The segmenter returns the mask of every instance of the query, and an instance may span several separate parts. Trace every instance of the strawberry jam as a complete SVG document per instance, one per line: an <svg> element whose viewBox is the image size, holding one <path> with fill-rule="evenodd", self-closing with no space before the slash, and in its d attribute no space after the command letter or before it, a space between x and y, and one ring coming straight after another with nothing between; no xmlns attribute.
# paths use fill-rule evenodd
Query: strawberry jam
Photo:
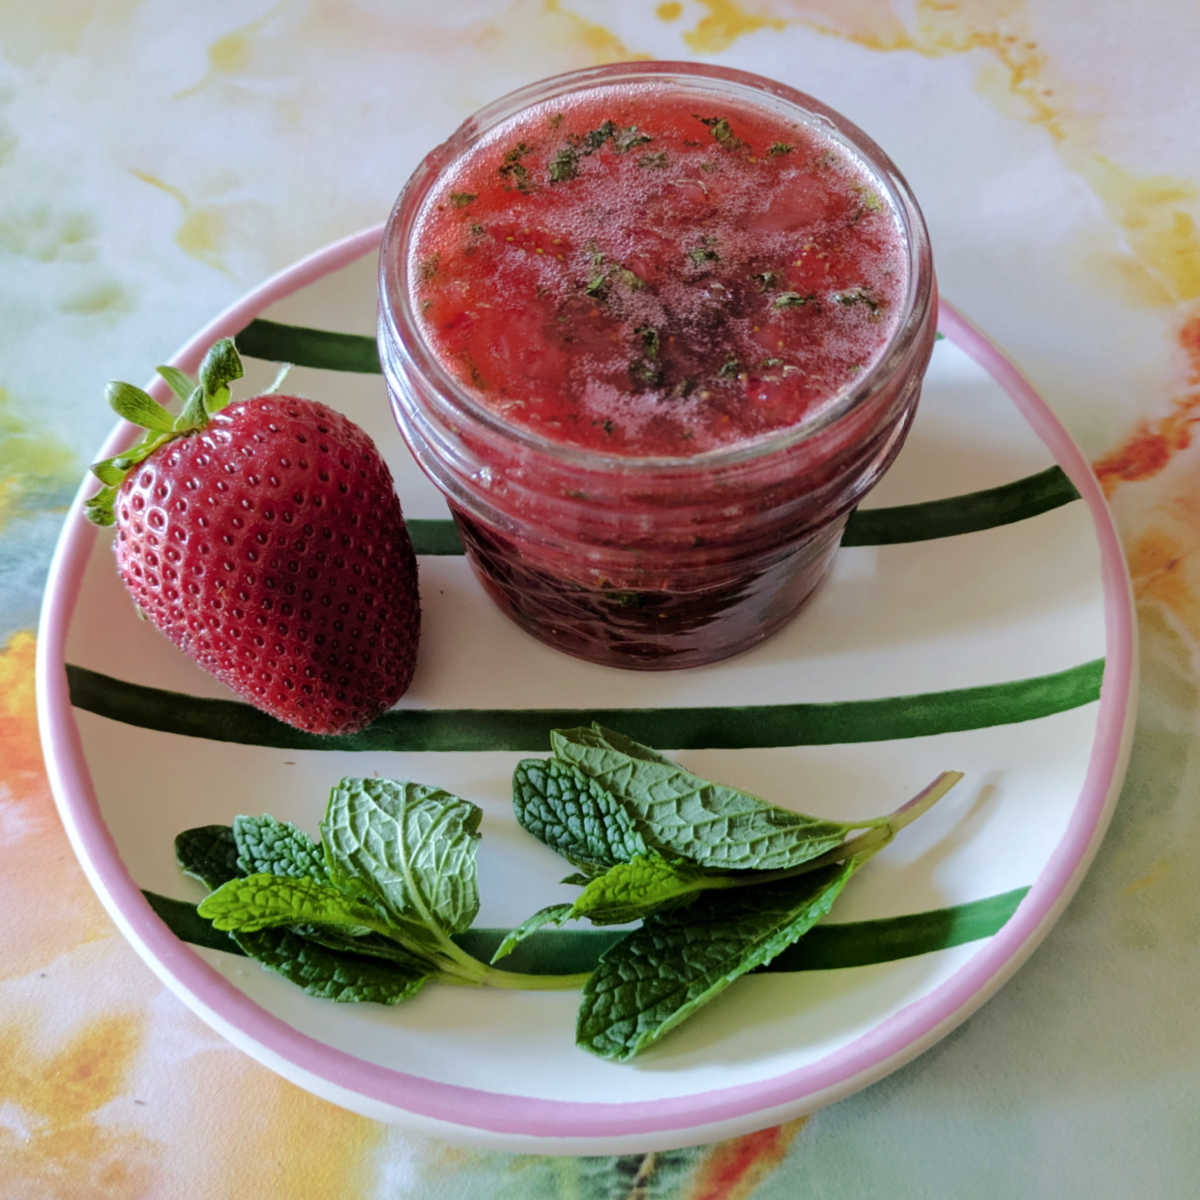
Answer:
<svg viewBox="0 0 1200 1200"><path fill-rule="evenodd" d="M890 337L905 287L905 256L895 217L866 171L806 124L729 101L708 103L653 87L598 89L574 100L542 103L496 131L445 179L427 204L411 252L421 330L435 352L477 400L512 422L561 442L607 453L646 456L690 455L795 424L833 399L871 364Z"/></svg>
<svg viewBox="0 0 1200 1200"><path fill-rule="evenodd" d="M744 73L693 64L645 63L588 70L536 84L480 112L419 168L397 203L381 251L381 354L399 424L422 466L447 496L473 566L495 600L531 633L580 656L621 666L670 667L712 661L755 643L791 616L826 572L848 512L893 458L910 421L933 339L933 279L924 227L906 186L882 152L844 120L800 93Z"/></svg>

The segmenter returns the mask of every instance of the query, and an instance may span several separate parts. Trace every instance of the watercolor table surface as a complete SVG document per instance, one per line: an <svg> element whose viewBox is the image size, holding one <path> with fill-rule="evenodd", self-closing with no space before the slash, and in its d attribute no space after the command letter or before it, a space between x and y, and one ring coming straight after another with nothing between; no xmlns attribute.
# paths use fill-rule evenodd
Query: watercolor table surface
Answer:
<svg viewBox="0 0 1200 1200"><path fill-rule="evenodd" d="M0 1151L11 1195L399 1195L598 1196L983 1195L1192 1195L1197 1159L1190 1094L1200 1051L1189 1008L1200 974L1193 949L1200 899L1186 865L1198 846L1196 645L1200 632L1200 472L1188 428L1200 404L1200 163L1190 129L1200 108L1189 59L1200 33L1193 5L1158 5L1153 22L1124 9L1031 5L740 4L578 5L552 2L458 6L434 20L412 6L210 6L185 18L169 4L131 4L95 18L63 3L3 16L0 37L0 249L5 295L0 552L4 562L2 910L0 1009L5 1055ZM452 1144L338 1108L283 1080L200 1023L120 937L71 853L48 788L35 728L33 630L53 543L83 470L111 423L98 394L110 375L138 380L240 293L312 249L379 220L422 150L481 102L538 74L636 54L707 57L776 75L825 99L865 126L900 161L927 209L945 292L1011 355L1090 457L1116 513L1137 599L1142 661L1139 722L1125 787L1091 872L1043 945L1000 993L951 1035L880 1083L805 1118L687 1150L557 1159ZM1019 865L1027 833L1017 827L996 854ZM947 463L947 494L1005 482L984 476L966 486ZM1073 566L1055 560L1041 568L1058 587ZM898 475L888 504L918 499Z"/></svg>

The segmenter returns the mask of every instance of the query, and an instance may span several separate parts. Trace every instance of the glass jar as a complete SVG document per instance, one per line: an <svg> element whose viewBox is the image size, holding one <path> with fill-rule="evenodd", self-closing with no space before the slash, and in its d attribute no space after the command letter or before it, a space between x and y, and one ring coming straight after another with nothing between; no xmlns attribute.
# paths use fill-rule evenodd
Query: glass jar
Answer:
<svg viewBox="0 0 1200 1200"><path fill-rule="evenodd" d="M849 514L894 459L912 421L935 335L936 290L927 231L909 187L886 155L855 126L810 97L762 77L705 64L642 62L579 70L526 86L479 111L422 161L395 203L383 237L380 259L380 355L396 420L419 465L445 496L474 571L499 607L533 636L578 657L614 666L651 669L686 667L722 659L762 641L794 615L828 571ZM425 202L438 184L487 134L528 107L605 86L650 84L681 89L712 107L722 99L762 107L817 130L864 169L901 229L907 282L889 339L867 368L812 415L788 427L684 457L635 457L556 442L537 430L512 424L480 402L439 360L420 326L414 300L412 246Z"/></svg>

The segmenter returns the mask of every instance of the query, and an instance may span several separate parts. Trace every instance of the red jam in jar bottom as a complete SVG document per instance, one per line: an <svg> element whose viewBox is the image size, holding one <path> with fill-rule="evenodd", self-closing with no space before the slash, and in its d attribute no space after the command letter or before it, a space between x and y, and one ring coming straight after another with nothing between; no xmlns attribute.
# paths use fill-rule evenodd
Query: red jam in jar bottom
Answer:
<svg viewBox="0 0 1200 1200"><path fill-rule="evenodd" d="M906 185L888 159L859 131L809 97L753 75L696 64L638 63L591 69L537 83L484 109L424 161L397 201L380 250L380 351L396 419L417 460L448 500L472 566L499 607L532 634L579 657L619 666L667 669L714 661L756 644L794 614L828 571L848 514L891 462L911 422L934 337L934 281L925 227Z"/></svg>
<svg viewBox="0 0 1200 1200"><path fill-rule="evenodd" d="M463 543L485 590L505 613L534 636L580 658L611 665L645 669L680 668L708 663L748 648L773 633L796 613L828 571L845 522L844 518L811 534L782 559L749 567L732 579L690 593L672 589L638 590L586 586L536 568L517 544L452 509Z"/></svg>

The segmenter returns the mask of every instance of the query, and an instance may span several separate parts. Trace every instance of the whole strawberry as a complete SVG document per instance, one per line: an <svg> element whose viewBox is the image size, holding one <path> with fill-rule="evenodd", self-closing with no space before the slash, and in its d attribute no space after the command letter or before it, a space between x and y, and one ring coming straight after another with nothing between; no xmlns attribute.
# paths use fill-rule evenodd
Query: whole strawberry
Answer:
<svg viewBox="0 0 1200 1200"><path fill-rule="evenodd" d="M231 404L228 385L243 372L231 339L214 345L201 365L199 386L173 367L158 370L185 404L177 419L140 389L119 382L108 385L112 408L148 431L136 446L91 468L105 486L87 502L87 514L96 524L115 524L117 571L141 612L199 665L256 706L291 725L322 735L361 729L400 697L412 680L420 632L416 561L389 471L368 436L348 419L314 400L269 393Z"/></svg>

